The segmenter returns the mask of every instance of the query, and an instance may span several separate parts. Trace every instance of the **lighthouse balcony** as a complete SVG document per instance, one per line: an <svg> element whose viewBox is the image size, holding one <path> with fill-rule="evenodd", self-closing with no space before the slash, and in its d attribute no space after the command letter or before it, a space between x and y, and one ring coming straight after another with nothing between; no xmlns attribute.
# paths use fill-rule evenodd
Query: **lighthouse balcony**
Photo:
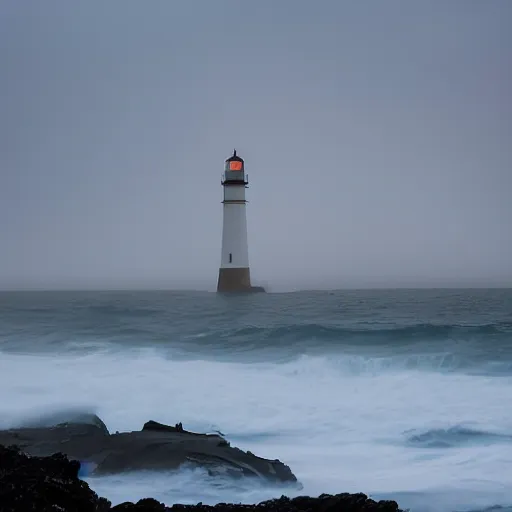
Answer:
<svg viewBox="0 0 512 512"><path fill-rule="evenodd" d="M221 179L221 184L226 186L233 185L248 185L248 175L241 171L227 171L222 174Z"/></svg>

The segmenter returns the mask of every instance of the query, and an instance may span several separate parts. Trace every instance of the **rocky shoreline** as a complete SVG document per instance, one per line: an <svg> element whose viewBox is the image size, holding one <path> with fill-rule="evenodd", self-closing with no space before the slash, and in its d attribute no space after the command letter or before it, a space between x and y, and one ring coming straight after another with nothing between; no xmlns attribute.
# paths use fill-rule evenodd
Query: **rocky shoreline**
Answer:
<svg viewBox="0 0 512 512"><path fill-rule="evenodd" d="M318 497L309 497L305 496L293 498L282 497L253 505L231 504L204 505L200 503L196 505L186 505L176 504L168 507L151 498L143 499L135 503L126 502L113 506L110 501L97 495L88 484L79 478L80 462L69 459L61 453L43 457L26 455L18 446L0 446L0 512L125 512L210 511L221 512L225 511L292 512L320 511L325 512L401 512L396 501L373 501L362 493L352 494L322 495Z"/></svg>
<svg viewBox="0 0 512 512"><path fill-rule="evenodd" d="M219 474L236 478L248 476L276 483L296 483L297 479L289 467L278 459L270 460L232 446L220 433L209 434L187 431L180 422L174 426L166 425L150 420L138 431L110 433L103 421L94 414L70 414L64 421L22 426L0 431L0 444L4 446L17 445L27 454L34 456L47 456L57 453L65 454L69 459L81 461L96 476L144 470L175 470L184 465L204 468L212 476Z"/></svg>

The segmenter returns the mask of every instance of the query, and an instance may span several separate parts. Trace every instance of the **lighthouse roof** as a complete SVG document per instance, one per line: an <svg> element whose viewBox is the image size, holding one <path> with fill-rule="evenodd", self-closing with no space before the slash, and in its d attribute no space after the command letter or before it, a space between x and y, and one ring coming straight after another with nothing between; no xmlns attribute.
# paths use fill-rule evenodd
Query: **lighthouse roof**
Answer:
<svg viewBox="0 0 512 512"><path fill-rule="evenodd" d="M235 161L240 162L244 162L244 160L240 157L237 154L236 149L234 149L233 154L230 158L227 159L226 162L231 162Z"/></svg>

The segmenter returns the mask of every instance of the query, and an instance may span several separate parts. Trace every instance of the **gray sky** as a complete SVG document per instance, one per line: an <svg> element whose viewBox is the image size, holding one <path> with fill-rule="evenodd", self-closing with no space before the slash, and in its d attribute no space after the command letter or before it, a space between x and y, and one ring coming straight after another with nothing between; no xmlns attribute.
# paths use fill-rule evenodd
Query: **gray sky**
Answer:
<svg viewBox="0 0 512 512"><path fill-rule="evenodd" d="M0 288L167 287L215 289L220 256L222 217L220 176L234 146L245 160L250 182L248 212L249 248L253 281L277 290L310 287L486 284L512 285L512 2L505 0L408 1L276 0L131 1L2 0L0 12Z"/></svg>

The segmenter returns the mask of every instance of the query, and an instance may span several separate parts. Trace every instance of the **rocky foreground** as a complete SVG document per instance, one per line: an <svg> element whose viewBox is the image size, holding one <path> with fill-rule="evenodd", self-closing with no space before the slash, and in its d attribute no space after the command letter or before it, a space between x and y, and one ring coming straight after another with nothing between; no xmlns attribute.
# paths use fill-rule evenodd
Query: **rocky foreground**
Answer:
<svg viewBox="0 0 512 512"><path fill-rule="evenodd" d="M249 476L276 483L296 483L297 479L288 466L277 459L273 460L262 458L250 452L234 447L220 434L206 434L191 432L184 429L181 423L171 426L148 420L140 431L110 433L101 419L93 414L69 415L65 421L44 425L39 424L19 427L0 431L0 445L6 446L15 445L20 447L24 453L35 456L47 456L57 453L63 453L71 459L81 461L91 474L101 475L143 470L175 470L184 465L204 468L212 475L220 474L237 478Z"/></svg>
<svg viewBox="0 0 512 512"><path fill-rule="evenodd" d="M401 512L395 501L373 501L363 494L322 495L318 498L300 497L291 499L283 497L255 505L223 504L208 506L200 503L196 505L182 505L178 504L168 507L150 498L141 500L135 504L127 502L112 507L111 502L92 491L87 483L78 478L80 463L69 459L63 454L56 454L46 457L28 456L17 447L5 447L0 444L0 512L104 512L108 511L123 512L211 511L220 512L226 511L235 512L240 511L277 512L314 511L331 512Z"/></svg>

